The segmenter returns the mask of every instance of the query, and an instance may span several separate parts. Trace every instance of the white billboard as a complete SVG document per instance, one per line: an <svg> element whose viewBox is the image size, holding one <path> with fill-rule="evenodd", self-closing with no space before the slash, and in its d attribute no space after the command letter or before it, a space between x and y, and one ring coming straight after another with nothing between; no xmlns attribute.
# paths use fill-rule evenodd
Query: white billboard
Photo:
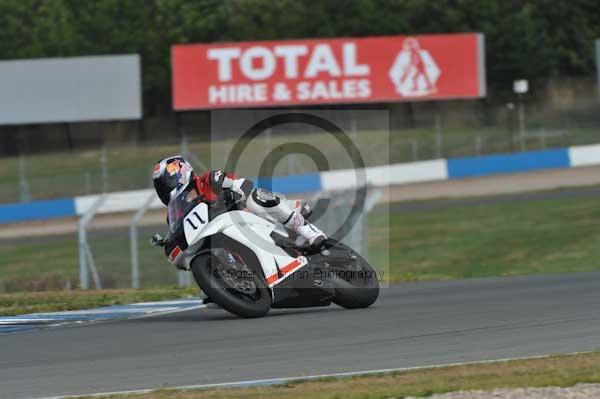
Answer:
<svg viewBox="0 0 600 399"><path fill-rule="evenodd" d="M21 124L136 119L140 119L142 115L141 92L140 61L139 54L129 55L89 56L83 57L35 59L0 61L0 124Z"/></svg>

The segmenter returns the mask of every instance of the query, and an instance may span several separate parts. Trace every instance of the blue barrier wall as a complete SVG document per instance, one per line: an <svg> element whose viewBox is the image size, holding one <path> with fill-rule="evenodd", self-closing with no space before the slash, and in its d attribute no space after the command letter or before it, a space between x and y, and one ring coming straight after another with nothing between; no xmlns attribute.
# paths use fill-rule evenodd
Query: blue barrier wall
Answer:
<svg viewBox="0 0 600 399"><path fill-rule="evenodd" d="M284 194L293 193L297 193L312 192L322 190L320 173L313 173L311 174L289 176L275 176L270 179L262 178L255 180L256 186Z"/></svg>
<svg viewBox="0 0 600 399"><path fill-rule="evenodd" d="M506 173L515 173L535 170L557 168L567 168L573 166L569 154L570 150L566 148L550 150L454 159L448 159L446 163L448 179L454 179ZM39 201L29 203L0 205L0 224L32 220L39 220L60 217L75 216L75 199L60 199L62 200ZM278 176L271 179L261 179L255 180L256 186L287 194L296 193L314 192L323 189L320 172L302 175L286 176ZM580 154L576 165L590 164L590 155L586 151L590 148L578 147ZM597 158L600 165L600 150L598 150Z"/></svg>
<svg viewBox="0 0 600 399"><path fill-rule="evenodd" d="M75 216L75 204L74 199L70 198L69 199L49 200L26 203L10 204L0 205L0 224L4 223L19 222L31 220L40 220L61 217Z"/></svg>
<svg viewBox="0 0 600 399"><path fill-rule="evenodd" d="M550 150L486 156L450 159L447 160L448 175L449 179L468 177L482 176L495 174L508 173L523 172L542 169L561 168L568 168L570 164L568 149L564 148Z"/></svg>

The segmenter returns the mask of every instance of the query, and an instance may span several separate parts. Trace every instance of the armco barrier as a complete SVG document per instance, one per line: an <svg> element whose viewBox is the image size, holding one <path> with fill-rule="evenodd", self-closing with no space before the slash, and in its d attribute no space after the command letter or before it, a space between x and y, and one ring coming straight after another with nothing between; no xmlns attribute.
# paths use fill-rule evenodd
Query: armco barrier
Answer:
<svg viewBox="0 0 600 399"><path fill-rule="evenodd" d="M514 173L545 169L596 165L600 164L600 144L539 151L465 158L445 159L372 167L366 169L366 178L368 183L375 186L395 185L429 181L456 179L506 173ZM92 195L67 199L31 202L29 203L0 205L0 224L82 215L99 196ZM358 172L348 169L301 175L276 177L270 182L259 179L256 185L286 194L301 193L323 190L328 191L350 188L356 185ZM106 201L97 213L107 213L131 211L137 210L154 191L149 189L113 193L109 194ZM156 209L163 206L157 198L150 207Z"/></svg>

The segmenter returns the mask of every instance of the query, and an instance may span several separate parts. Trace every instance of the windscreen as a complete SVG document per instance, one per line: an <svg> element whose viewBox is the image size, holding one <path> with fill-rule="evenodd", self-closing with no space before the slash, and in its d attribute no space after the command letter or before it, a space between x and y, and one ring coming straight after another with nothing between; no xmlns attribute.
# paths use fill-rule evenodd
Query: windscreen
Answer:
<svg viewBox="0 0 600 399"><path fill-rule="evenodd" d="M190 189L183 192L171 200L168 206L168 220L171 233L175 234L182 224L185 217L199 202L199 197L194 190Z"/></svg>

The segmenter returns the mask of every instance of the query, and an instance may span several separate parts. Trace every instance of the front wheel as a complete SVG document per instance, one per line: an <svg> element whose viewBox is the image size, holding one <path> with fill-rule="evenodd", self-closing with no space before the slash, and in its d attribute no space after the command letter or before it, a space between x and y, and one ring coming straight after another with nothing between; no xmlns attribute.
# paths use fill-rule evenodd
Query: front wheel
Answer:
<svg viewBox="0 0 600 399"><path fill-rule="evenodd" d="M335 258L335 262L331 264L330 268L335 272L332 279L335 289L335 296L333 302L338 305L348 309L365 308L370 306L377 300L379 293L379 284L376 271L372 268L368 262L353 250L344 244L328 239L329 243L328 248Z"/></svg>
<svg viewBox="0 0 600 399"><path fill-rule="evenodd" d="M246 318L255 318L265 316L269 311L272 303L270 292L264 279L261 275L250 270L239 257L235 267L222 261L224 257L211 255L197 256L190 264L195 279L200 287L214 302L235 315Z"/></svg>

